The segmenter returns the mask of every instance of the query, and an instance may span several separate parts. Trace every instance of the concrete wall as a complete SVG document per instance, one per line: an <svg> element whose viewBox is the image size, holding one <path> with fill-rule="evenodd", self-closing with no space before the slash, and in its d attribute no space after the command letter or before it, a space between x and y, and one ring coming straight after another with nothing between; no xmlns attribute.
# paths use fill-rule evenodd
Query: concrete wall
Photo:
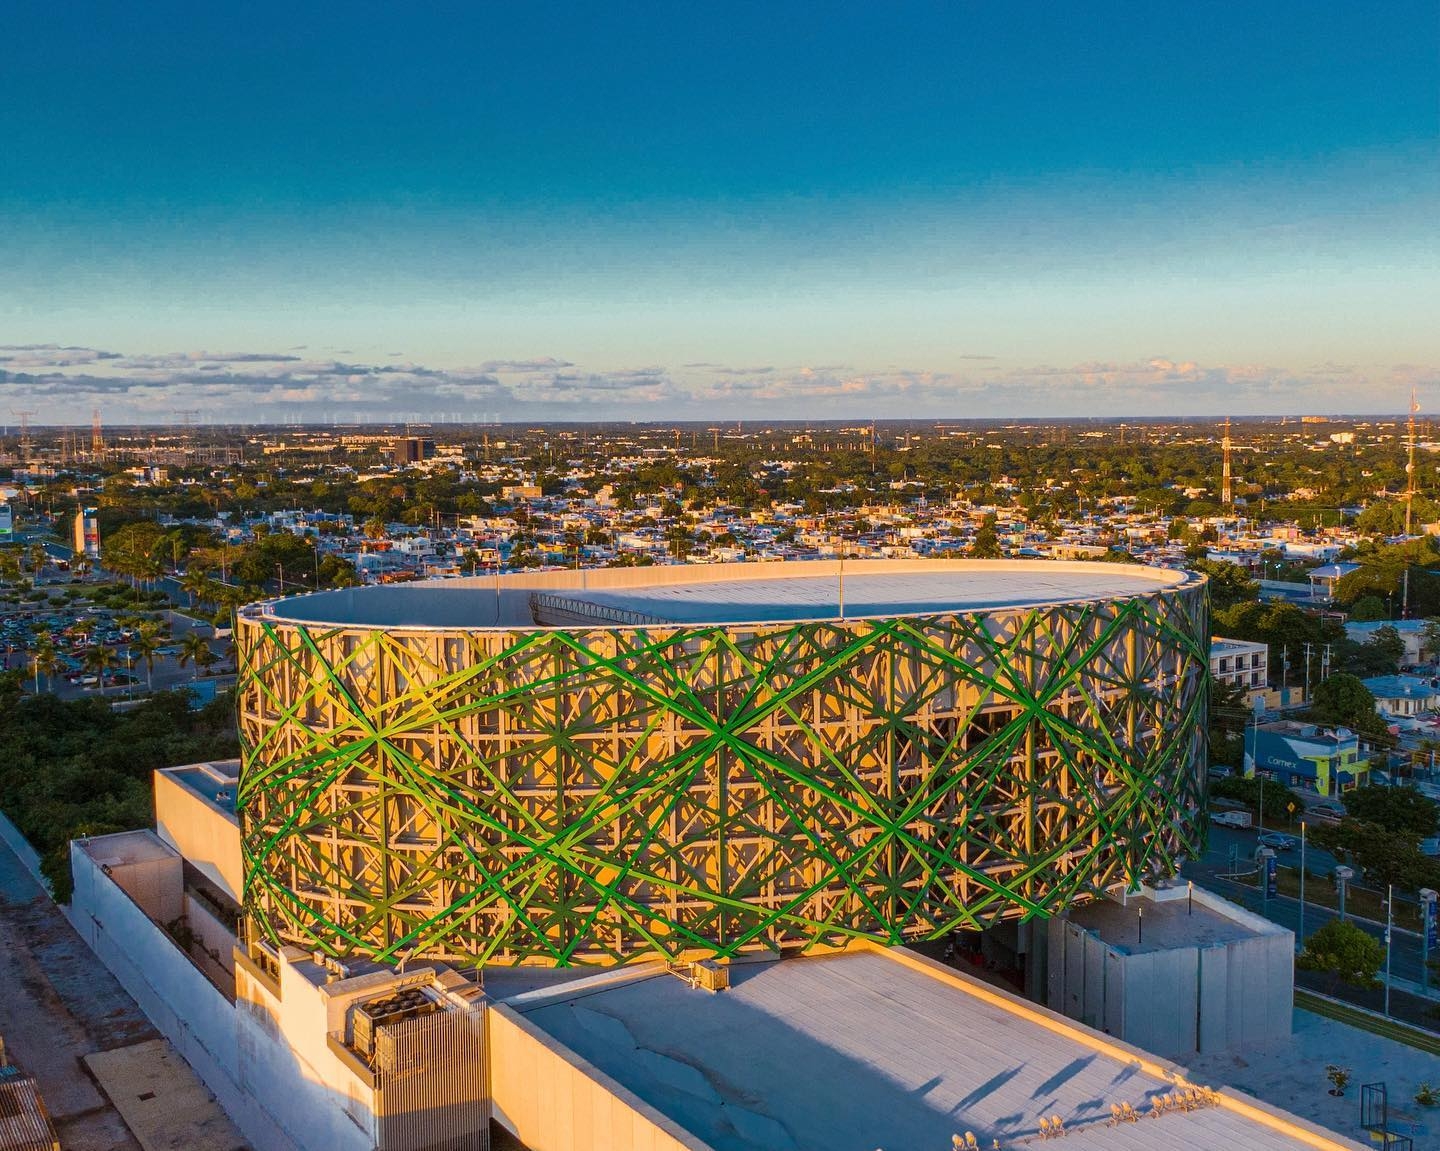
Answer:
<svg viewBox="0 0 1440 1151"><path fill-rule="evenodd" d="M502 1004L492 1005L487 1012L490 1075L495 1117L532 1151L711 1151L708 1145L692 1136L603 1073L527 1022L521 1014Z"/></svg>
<svg viewBox="0 0 1440 1151"><path fill-rule="evenodd" d="M164 770L152 774L153 781L157 831L160 837L239 905L243 889L243 875L239 834L236 822L174 779Z"/></svg>
<svg viewBox="0 0 1440 1151"><path fill-rule="evenodd" d="M293 1009L285 1017L286 1030L281 1029L282 1010L292 1009L295 1004L282 1004L259 980L252 979L243 968L237 970L236 1030L240 1059L239 1088L253 1097L264 1100L273 1122L289 1133L298 1151L372 1151L374 1140L373 1092L359 1084L352 1075L336 1076L332 1066L316 1067L317 1062L333 1063L334 1057L326 1048L323 1029L315 1042L293 1045L288 1040L299 1036ZM293 997L313 1007L319 1000L311 988L310 994Z"/></svg>
<svg viewBox="0 0 1440 1151"><path fill-rule="evenodd" d="M1063 919L1050 919L1043 934L1046 974L1043 1001L1050 1009L1144 1049L1170 1058L1228 1050L1286 1039L1290 1034L1293 1005L1293 936L1282 928L1197 888L1194 901L1249 928L1253 934L1229 942L1132 954Z"/></svg>
<svg viewBox="0 0 1440 1151"><path fill-rule="evenodd" d="M91 850L104 854L104 837L70 845L74 888L69 918L77 931L155 1025L189 1063L251 1143L268 1151L301 1151L240 1085L240 1055L233 1007L177 947L168 935L104 872Z"/></svg>
<svg viewBox="0 0 1440 1151"><path fill-rule="evenodd" d="M235 968L233 954L235 939L233 932L217 918L207 905L186 891L184 899L184 911L186 922L205 951L217 957L215 961L219 967L233 978Z"/></svg>

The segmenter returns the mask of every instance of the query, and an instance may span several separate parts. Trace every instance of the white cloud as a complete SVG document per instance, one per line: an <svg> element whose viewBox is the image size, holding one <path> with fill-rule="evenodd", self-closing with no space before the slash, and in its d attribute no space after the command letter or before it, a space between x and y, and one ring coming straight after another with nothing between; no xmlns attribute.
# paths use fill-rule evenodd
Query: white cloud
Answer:
<svg viewBox="0 0 1440 1151"><path fill-rule="evenodd" d="M36 409L36 422L87 423L93 405L114 422L172 422L175 409L195 408L215 422L348 419L361 412L370 419L641 419L1078 416L1402 410L1411 386L1440 402L1440 368L1412 363L1371 369L1327 363L1298 370L1258 364L1209 365L1170 355L1060 365L1007 363L971 354L957 355L947 370L900 366L871 370L840 364L733 366L710 362L594 369L557 356L482 361L474 367L440 368L409 360L371 363L270 352L184 352L131 354L59 345L0 345L0 405Z"/></svg>

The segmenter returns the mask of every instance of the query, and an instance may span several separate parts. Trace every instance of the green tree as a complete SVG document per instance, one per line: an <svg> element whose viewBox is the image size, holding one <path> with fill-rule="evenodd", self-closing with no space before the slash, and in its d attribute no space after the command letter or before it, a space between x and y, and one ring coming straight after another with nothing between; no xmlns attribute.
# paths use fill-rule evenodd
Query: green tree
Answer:
<svg viewBox="0 0 1440 1151"><path fill-rule="evenodd" d="M192 608L201 602L213 602L207 594L210 588L212 581L206 568L192 563L181 580L180 584L181 590L185 592Z"/></svg>
<svg viewBox="0 0 1440 1151"><path fill-rule="evenodd" d="M166 538L162 528L150 521L142 521L124 525L107 537L102 547L102 562L107 569L128 578L134 583L152 579L159 575L163 567L160 552Z"/></svg>
<svg viewBox="0 0 1440 1151"><path fill-rule="evenodd" d="M1230 799L1244 804L1258 815L1262 809L1267 823L1292 822L1294 815L1303 810L1303 805L1298 795L1281 784L1258 776L1250 778L1237 776L1212 781L1208 791L1212 798Z"/></svg>
<svg viewBox="0 0 1440 1151"><path fill-rule="evenodd" d="M1210 684L1209 717L1209 759L1212 764L1239 767L1244 751L1243 731L1251 713L1245 702L1246 691L1238 685L1227 684L1212 677Z"/></svg>
<svg viewBox="0 0 1440 1151"><path fill-rule="evenodd" d="M988 559L999 558L1003 555L999 542L997 530L998 518L994 512L986 514L975 534L970 551L971 557Z"/></svg>
<svg viewBox="0 0 1440 1151"><path fill-rule="evenodd" d="M1360 733L1375 736L1383 736L1387 730L1384 723L1376 713L1374 696L1357 677L1344 673L1335 673L1313 690L1311 717L1319 722L1348 727Z"/></svg>
<svg viewBox="0 0 1440 1151"><path fill-rule="evenodd" d="M1372 785L1352 789L1343 795L1342 801L1348 816L1378 825L1390 833L1404 837L1412 843L1435 835L1440 818L1440 806L1411 786L1397 787Z"/></svg>
<svg viewBox="0 0 1440 1151"><path fill-rule="evenodd" d="M1371 622L1388 619L1389 612L1383 599L1373 594L1368 594L1362 596L1352 604L1349 614L1351 620L1357 622Z"/></svg>
<svg viewBox="0 0 1440 1151"><path fill-rule="evenodd" d="M38 676L45 676L47 689L53 691L55 677L61 669L61 661L53 642L48 637L38 645L31 658L32 667L36 677L36 689L38 693Z"/></svg>
<svg viewBox="0 0 1440 1151"><path fill-rule="evenodd" d="M1433 617L1426 620L1423 626L1422 633L1421 650L1422 656L1429 656L1433 658L1440 653L1440 617Z"/></svg>
<svg viewBox="0 0 1440 1151"><path fill-rule="evenodd" d="M191 678L197 678L201 670L212 665L217 658L206 639L198 631L192 630L186 633L182 639L178 656L178 662L181 667L193 665L195 669Z"/></svg>
<svg viewBox="0 0 1440 1151"><path fill-rule="evenodd" d="M1384 964L1385 950L1379 941L1353 923L1331 920L1311 935L1296 963L1302 969L1330 973L1339 981L1365 988L1377 986L1376 976Z"/></svg>
<svg viewBox="0 0 1440 1151"><path fill-rule="evenodd" d="M1381 825L1347 816L1337 824L1316 827L1312 836L1315 844L1348 859L1365 874L1368 881L1375 884L1393 884L1401 889L1414 890L1424 886L1433 886L1438 865L1420 851L1415 840L1391 831Z"/></svg>
<svg viewBox="0 0 1440 1151"><path fill-rule="evenodd" d="M118 657L114 649L106 644L98 644L86 649L82 657L82 664L86 670L96 674L98 686L103 696L106 676L116 667Z"/></svg>
<svg viewBox="0 0 1440 1151"><path fill-rule="evenodd" d="M1260 586L1243 567L1229 562L1204 559L1198 559L1190 562L1191 569L1208 576L1212 610L1222 611L1240 604L1258 601Z"/></svg>
<svg viewBox="0 0 1440 1151"><path fill-rule="evenodd" d="M153 691L153 669L157 653L163 642L158 624L149 621L139 627L131 643L131 648L135 658L145 664L147 691Z"/></svg>

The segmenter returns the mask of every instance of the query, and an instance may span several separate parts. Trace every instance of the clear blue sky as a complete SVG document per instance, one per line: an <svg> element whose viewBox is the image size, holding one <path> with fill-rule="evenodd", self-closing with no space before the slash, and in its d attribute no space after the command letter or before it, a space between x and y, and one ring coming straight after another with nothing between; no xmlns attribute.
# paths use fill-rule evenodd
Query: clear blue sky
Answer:
<svg viewBox="0 0 1440 1151"><path fill-rule="evenodd" d="M6 69L0 127L0 399L83 422L96 402L120 419L167 418L172 407L200 408L216 419L412 415L570 418L1397 410L1411 385L1440 405L1440 6L1427 2L1181 3L692 4L227 5L10 2L0 6Z"/></svg>

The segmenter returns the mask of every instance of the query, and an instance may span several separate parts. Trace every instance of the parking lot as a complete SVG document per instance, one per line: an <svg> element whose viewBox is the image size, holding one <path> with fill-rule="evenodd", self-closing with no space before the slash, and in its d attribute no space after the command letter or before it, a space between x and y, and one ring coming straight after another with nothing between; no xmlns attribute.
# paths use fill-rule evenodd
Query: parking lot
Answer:
<svg viewBox="0 0 1440 1151"><path fill-rule="evenodd" d="M152 596L100 578L81 580L53 564L42 570L32 584L0 588L0 669L25 671L30 690L51 691L65 699L97 695L123 698L208 681L223 686L233 676L233 659L227 638L216 638L213 626L175 610L164 596ZM54 652L53 664L36 667L31 655L47 647ZM109 659L91 654L105 648ZM142 631L153 633L154 640L142 639Z"/></svg>

